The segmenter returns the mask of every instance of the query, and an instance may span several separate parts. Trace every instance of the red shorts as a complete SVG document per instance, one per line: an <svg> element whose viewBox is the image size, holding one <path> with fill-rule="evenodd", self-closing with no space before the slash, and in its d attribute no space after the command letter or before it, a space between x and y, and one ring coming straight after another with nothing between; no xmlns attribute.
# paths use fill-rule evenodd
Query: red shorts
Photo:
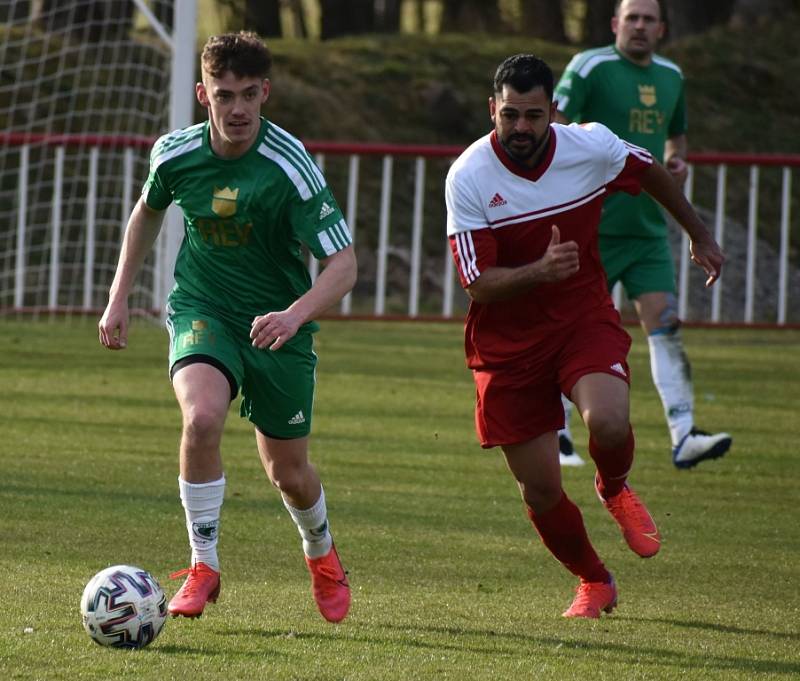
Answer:
<svg viewBox="0 0 800 681"><path fill-rule="evenodd" d="M610 306L548 335L546 342L537 346L535 355L526 356L507 368L473 371L477 395L475 418L478 437L483 448L525 442L548 432L558 430L564 426L564 414L560 396L562 392L568 396L575 384L582 376L593 373L604 373L616 376L630 385L630 372L626 359L632 340L621 325L617 311Z"/></svg>

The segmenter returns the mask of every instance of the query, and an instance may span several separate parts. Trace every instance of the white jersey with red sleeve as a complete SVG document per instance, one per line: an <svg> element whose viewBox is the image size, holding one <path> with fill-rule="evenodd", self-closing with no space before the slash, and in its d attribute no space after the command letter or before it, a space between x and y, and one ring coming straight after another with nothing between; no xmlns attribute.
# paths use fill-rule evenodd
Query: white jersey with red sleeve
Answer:
<svg viewBox="0 0 800 681"><path fill-rule="evenodd" d="M484 304L472 302L467 317L466 344L468 365L473 368L501 367L535 351L553 328L561 328L599 307L612 305L601 263L597 241L602 202L609 193L620 190L636 195L640 190L639 175L654 162L649 152L622 140L600 123L579 125L551 124L549 146L538 166L529 170L511 159L493 132L474 142L452 165L446 179L447 232L462 287L469 287L488 267L519 267L543 257L551 238L553 224L559 226L561 242L574 241L579 245L579 272L561 282L542 284L512 299Z"/></svg>

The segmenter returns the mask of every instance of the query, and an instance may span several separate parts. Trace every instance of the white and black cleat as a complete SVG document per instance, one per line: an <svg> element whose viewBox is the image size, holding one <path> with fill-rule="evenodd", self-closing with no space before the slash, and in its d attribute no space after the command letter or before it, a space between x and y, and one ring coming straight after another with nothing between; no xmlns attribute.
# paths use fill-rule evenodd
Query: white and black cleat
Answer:
<svg viewBox="0 0 800 681"><path fill-rule="evenodd" d="M559 434L559 458L561 466L574 467L583 466L585 463L583 459L575 452L572 442L565 434Z"/></svg>
<svg viewBox="0 0 800 681"><path fill-rule="evenodd" d="M690 431L673 450L673 464L680 469L687 469L695 466L702 461L720 458L731 448L732 438L728 433L721 433L711 434L693 427Z"/></svg>

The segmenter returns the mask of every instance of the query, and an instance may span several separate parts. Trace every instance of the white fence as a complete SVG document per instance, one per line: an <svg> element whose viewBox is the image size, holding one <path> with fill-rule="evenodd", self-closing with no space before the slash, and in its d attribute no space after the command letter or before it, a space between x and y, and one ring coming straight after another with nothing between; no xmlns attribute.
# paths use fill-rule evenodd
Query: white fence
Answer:
<svg viewBox="0 0 800 681"><path fill-rule="evenodd" d="M116 262L122 230L146 173L150 139L95 136L1 134L0 153L7 155L0 199L7 208L0 208L0 312L61 311L95 313L103 307ZM457 283L444 233L443 181L448 165L462 150L456 147L369 144L309 143L308 147L326 173L354 234L360 265L358 286L341 304L342 315L461 317L466 300ZM800 280L797 271L800 234L796 212L792 216L792 175L800 165L800 156L721 154L692 154L687 192L729 255L722 279L709 293L703 289L701 273L690 265L687 238L675 239L681 318L691 322L800 325ZM171 279L166 235L156 245L138 285L132 306L154 315L160 314ZM316 274L316 261L310 260L312 276Z"/></svg>

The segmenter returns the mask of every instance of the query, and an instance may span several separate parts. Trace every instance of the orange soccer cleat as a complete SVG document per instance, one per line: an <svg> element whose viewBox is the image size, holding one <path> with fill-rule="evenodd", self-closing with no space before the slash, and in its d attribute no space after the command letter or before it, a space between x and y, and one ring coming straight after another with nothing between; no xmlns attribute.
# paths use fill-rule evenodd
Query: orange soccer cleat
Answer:
<svg viewBox="0 0 800 681"><path fill-rule="evenodd" d="M312 592L320 612L327 621L337 623L344 619L349 609L351 598L350 589L346 574L339 559L335 546L332 546L330 551L323 557L313 559L306 557L306 562L312 577Z"/></svg>
<svg viewBox="0 0 800 681"><path fill-rule="evenodd" d="M595 480L595 487L597 494L601 501L622 530L624 538L630 549L643 558L654 556L660 550L660 535L656 526L646 507L635 492L626 483L620 493L607 499L603 498L599 491L597 474Z"/></svg>
<svg viewBox="0 0 800 681"><path fill-rule="evenodd" d="M561 616L568 618L599 618L602 610L609 614L617 605L617 591L614 579L611 576L611 581L607 583L601 582L588 582L582 579L576 589L576 595L571 605Z"/></svg>
<svg viewBox="0 0 800 681"><path fill-rule="evenodd" d="M174 579L184 575L188 575L183 585L171 600L168 606L168 612L173 616L182 616L192 618L199 617L202 613L207 602L216 602L220 591L220 573L214 570L204 563L199 562L191 567L170 574L170 578Z"/></svg>

